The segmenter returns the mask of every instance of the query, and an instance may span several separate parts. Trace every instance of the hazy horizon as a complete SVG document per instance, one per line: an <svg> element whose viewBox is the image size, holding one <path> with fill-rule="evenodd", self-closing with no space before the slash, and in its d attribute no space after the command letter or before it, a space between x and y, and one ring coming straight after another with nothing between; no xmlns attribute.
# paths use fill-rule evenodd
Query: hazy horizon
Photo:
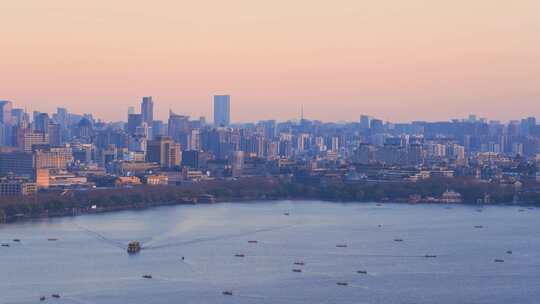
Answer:
<svg viewBox="0 0 540 304"><path fill-rule="evenodd" d="M53 0L45 2L7 1L0 12L0 31L3 46L0 58L0 99L9 99L18 107L50 112L61 105L76 113L91 113L108 121L126 120L128 106L139 107L141 96L154 96L156 119L166 119L169 110L194 117L205 116L212 121L212 94L231 94L231 121L242 122L269 119L286 120L299 118L302 103L306 118L328 121L357 121L360 114L368 114L388 121L443 120L466 117L469 113L502 121L540 115L540 38L539 2L530 0L513 2L473 1L380 1L376 2L342 1L331 4L325 1L275 1L268 3L239 0L215 3L210 1L186 2L160 0L150 3L121 0L113 2L103 0L81 3L64 0Z"/></svg>

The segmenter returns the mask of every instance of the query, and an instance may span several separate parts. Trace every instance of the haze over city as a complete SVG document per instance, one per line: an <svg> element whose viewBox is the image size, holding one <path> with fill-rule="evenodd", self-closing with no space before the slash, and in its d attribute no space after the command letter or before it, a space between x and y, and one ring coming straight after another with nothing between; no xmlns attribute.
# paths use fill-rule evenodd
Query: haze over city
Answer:
<svg viewBox="0 0 540 304"><path fill-rule="evenodd" d="M52 113L58 105L66 105L72 112L89 113L106 120L125 120L127 107L137 104L142 96L152 95L160 106L156 108L156 118L166 119L169 109L194 117L210 116L212 94L232 94L232 122L240 122L273 119L284 120L298 118L303 103L306 117L328 121L357 121L361 112L392 121L447 120L473 113L493 119L508 120L518 117L539 116L540 76L539 1L533 1L377 1L341 1L337 3L324 1L209 1L183 2L158 0L151 3L125 0L84 2L55 0L51 1L4 1L0 14L0 34L2 46L0 57L0 99L11 100L21 107Z"/></svg>

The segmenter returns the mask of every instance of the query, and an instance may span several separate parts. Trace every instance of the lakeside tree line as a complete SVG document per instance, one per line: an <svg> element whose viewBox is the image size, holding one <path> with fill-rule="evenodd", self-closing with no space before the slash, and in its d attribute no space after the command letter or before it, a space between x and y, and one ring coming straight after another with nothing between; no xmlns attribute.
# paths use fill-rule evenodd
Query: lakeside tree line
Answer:
<svg viewBox="0 0 540 304"><path fill-rule="evenodd" d="M347 183L336 181L323 183L301 182L290 179L269 177L265 178L245 178L234 180L209 181L178 186L153 186L143 185L130 188L100 189L85 191L47 192L40 193L36 196L0 197L0 223L21 218L32 218L67 215L89 212L93 210L106 211L145 208L154 206L187 203L195 203L200 195L207 194L213 195L217 201L295 199L312 199L334 201L357 201L361 202L372 201L406 202L411 195L418 195L422 197L439 197L446 189L451 189L461 194L465 203L474 204L489 194L491 204L512 203L517 197L520 204L540 205L540 193L537 182L526 183L520 191L511 186L506 186L495 183L485 183L465 178L449 178L429 179L417 182L367 183Z"/></svg>

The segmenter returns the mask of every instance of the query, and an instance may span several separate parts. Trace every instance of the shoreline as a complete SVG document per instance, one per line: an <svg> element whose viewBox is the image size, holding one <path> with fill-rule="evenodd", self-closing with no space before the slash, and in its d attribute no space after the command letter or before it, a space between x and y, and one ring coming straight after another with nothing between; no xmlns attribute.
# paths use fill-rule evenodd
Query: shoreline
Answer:
<svg viewBox="0 0 540 304"><path fill-rule="evenodd" d="M494 205L505 205L527 207L540 205L540 191L531 191L519 193L511 189L489 184L480 184L465 180L455 179L431 180L420 183L405 183L385 184L373 183L355 184L337 183L324 185L284 179L277 177L266 177L262 178L248 178L237 180L220 180L181 185L153 186L143 185L129 188L97 189L86 191L56 192L45 192L33 197L0 197L0 223L9 223L31 219L56 217L130 210L146 209L159 206L232 202L288 200L314 200L345 203L360 203L371 202L383 204L387 203L408 204L460 204L480 207ZM462 194L462 202L443 202L429 199L440 195L448 189L454 189ZM486 196L491 197L489 204L481 199ZM411 196L420 197L420 200L411 200Z"/></svg>
<svg viewBox="0 0 540 304"><path fill-rule="evenodd" d="M496 207L515 207L526 208L537 207L533 204L517 204L509 203L487 204L461 203L442 203L424 202L412 203L400 201L369 201L347 200L330 200L319 198L308 197L304 198L298 198L284 197L282 198L236 198L224 200L217 200L211 203L177 202L171 202L153 203L150 205L137 205L118 206L111 208L105 208L84 210L80 209L75 211L71 210L66 210L65 212L49 213L36 216L11 218L4 222L0 222L0 226L18 223L22 223L49 219L58 218L74 217L89 215L94 215L127 211L143 211L163 207L172 207L192 205L211 205L227 203L233 204L236 203L261 203L283 201L290 201L294 202L301 201L306 201L347 204L380 204L383 206L386 204L407 205L416 206L420 205L435 206L465 206L473 208Z"/></svg>

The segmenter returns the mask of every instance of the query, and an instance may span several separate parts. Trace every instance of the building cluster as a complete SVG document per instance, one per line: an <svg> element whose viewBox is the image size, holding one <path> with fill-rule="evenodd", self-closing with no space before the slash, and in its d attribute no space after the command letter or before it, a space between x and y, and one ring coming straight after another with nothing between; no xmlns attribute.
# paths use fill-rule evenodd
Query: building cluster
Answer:
<svg viewBox="0 0 540 304"><path fill-rule="evenodd" d="M411 181L436 177L468 176L476 179L515 184L527 179L540 179L538 172L540 160L540 126L533 117L506 123L477 118L473 115L465 119L437 122L390 123L363 114L357 122L337 123L304 119L282 122L268 120L252 123L232 124L230 118L230 95L215 95L213 124L202 117L196 119L170 111L167 121L154 118L154 99L143 96L139 112L130 106L126 122L105 122L95 119L92 114L76 115L61 107L53 115L36 111L29 113L19 108L14 108L11 101L0 101L0 195L27 194L41 191L111 187L129 187L140 184L157 185L191 183L203 180L252 176L288 176L299 180L327 183L338 181L349 183Z"/></svg>

